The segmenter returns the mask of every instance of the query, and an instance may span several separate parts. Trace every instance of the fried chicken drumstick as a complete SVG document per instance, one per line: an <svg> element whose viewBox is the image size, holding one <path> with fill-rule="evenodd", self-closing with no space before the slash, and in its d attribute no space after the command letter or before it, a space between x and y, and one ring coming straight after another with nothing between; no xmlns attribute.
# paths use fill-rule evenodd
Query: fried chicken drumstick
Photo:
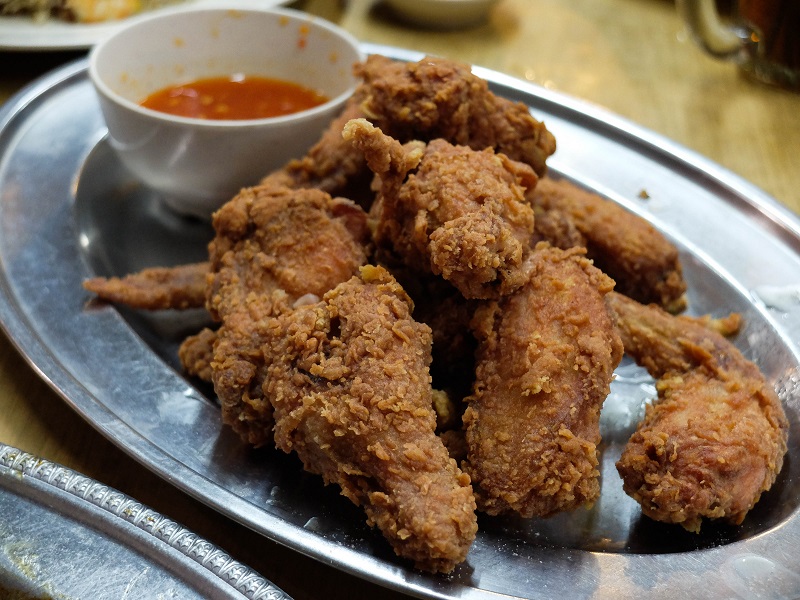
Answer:
<svg viewBox="0 0 800 600"><path fill-rule="evenodd" d="M379 527L398 555L412 560L418 569L447 573L464 560L477 531L474 497L468 476L461 472L435 433L436 424L429 371L431 344L430 328L411 319L411 300L384 268L366 266L358 276L328 292L321 302L281 313L270 345L264 348L269 366L263 388L274 408L276 446L287 452L296 451L306 469L341 487L342 494L365 509L370 524Z"/></svg>
<svg viewBox="0 0 800 600"><path fill-rule="evenodd" d="M657 380L658 399L647 408L645 418L630 440L617 464L626 492L640 503L644 514L658 521L680 524L689 531L698 532L703 518L721 519L738 525L766 490L771 487L781 469L787 446L788 423L777 395L754 364L744 358L733 344L695 319L673 316L656 306L644 306L620 294L607 295L607 302L616 316L625 350Z"/></svg>
<svg viewBox="0 0 800 600"><path fill-rule="evenodd" d="M600 441L599 418L601 406L609 392L613 372L622 357L622 345L604 303L604 295L612 289L614 283L582 256L582 249L562 250L539 244L533 255L534 269L528 283L513 295L484 304L472 321L479 341L475 390L464 416L469 457L462 467L471 475L480 509L490 514L518 513L524 517L544 517L594 502L599 494L597 445Z"/></svg>
<svg viewBox="0 0 800 600"><path fill-rule="evenodd" d="M543 124L532 117L528 106L498 96L491 92L486 81L472 73L470 66L446 59L428 56L415 63L404 63L373 54L363 64L356 67L356 74L364 80L361 108L367 119L390 136L404 143L413 140L430 141L438 138L479 151L489 148L514 160L528 165L540 176L546 172L546 159L556 151L556 140Z"/></svg>

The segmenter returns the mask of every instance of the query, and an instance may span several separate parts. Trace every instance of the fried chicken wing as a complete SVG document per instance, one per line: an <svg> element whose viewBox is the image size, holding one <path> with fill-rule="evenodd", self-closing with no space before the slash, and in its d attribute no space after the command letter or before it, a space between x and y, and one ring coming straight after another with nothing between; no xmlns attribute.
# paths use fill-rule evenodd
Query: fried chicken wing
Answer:
<svg viewBox="0 0 800 600"><path fill-rule="evenodd" d="M739 525L764 491L770 489L782 467L787 445L788 422L777 395L756 366L744 358L735 346L700 320L672 315L655 306L645 306L614 292L606 298L616 317L625 350L657 380L658 399L647 407L645 418L630 440L617 464L626 492L641 504L643 513L655 520L679 524L689 531L699 531L703 518L720 519Z"/></svg>
<svg viewBox="0 0 800 600"><path fill-rule="evenodd" d="M489 90L486 81L472 74L469 66L441 58L427 57L415 63L396 61L373 54L365 62L354 66L355 74L362 80L340 117L334 120L318 142L305 157L290 162L283 169L268 175L264 181L294 187L316 187L335 195L345 195L367 207L372 197L369 193L370 172L360 152L342 139L341 132L345 123L354 118L365 118L402 143L418 140L426 142L438 138L479 150L489 148L529 165L540 175L546 171L546 159L555 152L555 138L542 123L532 117L527 106L497 96Z"/></svg>
<svg viewBox="0 0 800 600"><path fill-rule="evenodd" d="M567 181L544 177L528 193L528 200L539 210L560 212L574 223L575 227L584 239L588 257L593 260L596 266L616 281L616 290L644 303L657 303L671 312L679 312L686 307L685 286L677 248L648 222L613 202L585 190ZM559 239L547 239L547 231L541 230L546 240L563 248Z"/></svg>
<svg viewBox="0 0 800 600"><path fill-rule="evenodd" d="M415 63L404 63L373 54L363 64L356 66L356 73L364 80L361 107L367 119L387 134L403 143L414 140L429 141L440 138L454 145L466 146L479 151L488 148L528 165L540 176L546 172L546 159L556 151L555 138L542 123L533 118L527 106L498 96L491 92L486 81L472 73L470 66L442 58L428 56Z"/></svg>
<svg viewBox="0 0 800 600"><path fill-rule="evenodd" d="M472 477L479 508L490 514L515 512L525 517L544 517L594 502L599 494L597 445L600 441L599 412L609 390L613 372L622 357L622 344L604 303L604 295L612 289L613 281L590 264L578 248L565 251L539 243L533 255L534 269L527 284L514 294L485 304L472 320L479 342L475 389L464 416L469 457L462 467Z"/></svg>
<svg viewBox="0 0 800 600"><path fill-rule="evenodd" d="M173 267L159 267L149 268L122 278L113 277L109 278L97 277L86 280L82 283L85 289L94 293L101 299L116 303L124 304L134 308L150 310L198 308L204 306L205 298L206 277L209 271L209 264L204 262Z"/></svg>
<svg viewBox="0 0 800 600"><path fill-rule="evenodd" d="M524 201L525 188L536 184L537 176L530 167L490 150L476 151L464 146L455 146L443 140L434 140L426 145L419 142L402 145L364 119L348 122L342 135L363 152L370 167L380 180L380 192L370 216L376 219L374 238L377 245L388 245L406 264L423 272L438 274L450 282L467 298L487 298L514 291L526 278L526 261L534 225L533 209Z"/></svg>
<svg viewBox="0 0 800 600"><path fill-rule="evenodd" d="M279 327L269 347L269 366L264 388L274 408L276 446L287 452L295 451L308 470L341 487L342 494L365 509L369 523L381 530L399 556L412 560L418 569L445 573L464 560L477 531L475 503L468 476L461 472L434 431L436 425L429 371L431 338L430 329L410 318L411 300L384 268L369 266L362 268L361 275L332 289L319 303L284 312L277 320Z"/></svg>
<svg viewBox="0 0 800 600"><path fill-rule="evenodd" d="M368 232L365 212L348 201L333 198L319 190L292 190L280 187L262 186L243 190L213 216L216 236L209 246L212 276L208 288L208 308L212 316L221 323L214 342L211 377L222 407L222 419L251 444L258 446L270 442L272 431L272 407L261 389L267 366L262 348L273 334L271 318L299 304L317 301L324 293L350 278L366 260L365 244Z"/></svg>

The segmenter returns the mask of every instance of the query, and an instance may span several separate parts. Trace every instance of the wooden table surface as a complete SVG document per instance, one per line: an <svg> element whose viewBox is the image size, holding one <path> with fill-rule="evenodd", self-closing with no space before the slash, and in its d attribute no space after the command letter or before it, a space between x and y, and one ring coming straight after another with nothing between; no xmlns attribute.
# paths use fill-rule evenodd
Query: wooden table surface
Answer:
<svg viewBox="0 0 800 600"><path fill-rule="evenodd" d="M396 20L387 9L370 1L308 0L293 5L336 22L364 41L418 50L484 66L584 99L663 135L707 157L765 190L797 214L800 208L800 95L755 83L741 76L734 66L706 57L687 37L670 0L501 0L485 24L463 30L439 31L410 27ZM281 547L220 516L140 466L76 415L28 365L7 339L0 334L0 441L69 467L120 490L198 533L266 576L298 600L313 598L401 598L406 597L339 572ZM84 54L80 52L0 52L0 103L46 71Z"/></svg>

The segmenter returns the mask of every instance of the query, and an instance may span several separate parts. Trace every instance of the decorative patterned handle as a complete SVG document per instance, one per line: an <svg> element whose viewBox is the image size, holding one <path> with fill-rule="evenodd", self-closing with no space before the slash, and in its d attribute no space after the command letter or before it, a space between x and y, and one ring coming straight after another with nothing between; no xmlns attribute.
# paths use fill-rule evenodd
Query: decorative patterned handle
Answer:
<svg viewBox="0 0 800 600"><path fill-rule="evenodd" d="M258 573L238 562L209 542L171 520L118 491L69 469L4 444L0 443L0 465L27 477L41 481L82 499L132 524L169 545L207 569L222 580L251 600L293 600L288 595Z"/></svg>

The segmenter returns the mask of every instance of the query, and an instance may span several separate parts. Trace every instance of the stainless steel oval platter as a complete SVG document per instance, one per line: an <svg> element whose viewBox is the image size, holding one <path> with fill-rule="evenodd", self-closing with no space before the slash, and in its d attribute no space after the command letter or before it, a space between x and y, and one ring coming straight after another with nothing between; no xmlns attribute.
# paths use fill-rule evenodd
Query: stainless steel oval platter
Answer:
<svg viewBox="0 0 800 600"><path fill-rule="evenodd" d="M120 598L159 599L168 598L238 600L292 600L288 596L263 577L202 538L126 495L71 470L0 443L0 596L16 598Z"/></svg>
<svg viewBox="0 0 800 600"><path fill-rule="evenodd" d="M148 266L177 264L203 259L211 233L208 225L176 218L122 168L105 142L105 128L82 61L52 72L20 93L0 110L0 321L23 355L69 405L132 457L216 510L297 551L393 589L424 598L642 598L751 598L766 588L782 599L800 596L796 551L800 540L800 220L759 189L704 158L594 106L484 69L474 69L500 94L527 104L558 138L550 169L606 196L651 221L679 247L688 283L691 314L741 312L746 324L734 341L746 356L757 363L777 389L791 422L789 456L780 478L739 528L706 523L700 536L642 518L637 504L624 495L613 465L654 390L651 380L629 361L622 363L602 415L602 495L593 508L547 520L479 518L480 531L466 562L447 577L422 574L396 558L380 535L366 526L363 513L315 477L303 472L298 459L270 449L250 451L222 424L212 390L182 376L175 351L182 338L204 324L204 312L145 314L95 303L80 284L91 275L119 275ZM364 50L415 61L420 55L391 48L365 45Z"/></svg>

